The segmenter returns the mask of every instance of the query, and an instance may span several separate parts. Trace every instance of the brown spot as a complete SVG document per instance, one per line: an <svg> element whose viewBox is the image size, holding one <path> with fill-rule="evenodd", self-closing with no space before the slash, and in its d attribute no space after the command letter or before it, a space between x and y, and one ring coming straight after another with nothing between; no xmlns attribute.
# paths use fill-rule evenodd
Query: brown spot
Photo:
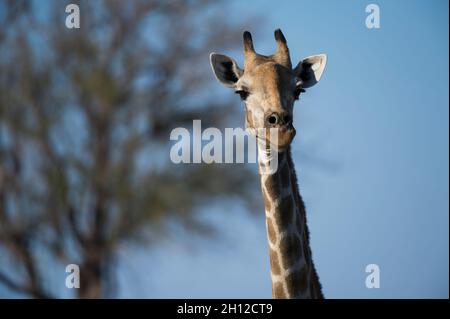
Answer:
<svg viewBox="0 0 450 319"><path fill-rule="evenodd" d="M298 231L300 235L301 234L303 233L303 229L301 219L303 218L298 212L297 210L296 213L296 225L297 231Z"/></svg>
<svg viewBox="0 0 450 319"><path fill-rule="evenodd" d="M270 211L272 206L267 194L263 189L263 195L264 205L266 210Z"/></svg>
<svg viewBox="0 0 450 319"><path fill-rule="evenodd" d="M286 283L288 291L292 296L298 295L299 292L305 292L307 288L307 267L305 266L302 268L294 272L289 274L286 278Z"/></svg>
<svg viewBox="0 0 450 319"><path fill-rule="evenodd" d="M315 287L315 286L312 280L310 280L309 283L309 289L311 293L311 298L313 299L317 299L317 293ZM311 276L310 277L311 279Z"/></svg>
<svg viewBox="0 0 450 319"><path fill-rule="evenodd" d="M287 298L287 297L284 291L282 283L278 282L277 282L273 284L272 291L273 298L278 299L283 299Z"/></svg>
<svg viewBox="0 0 450 319"><path fill-rule="evenodd" d="M297 184L297 180L295 175L295 171L293 171L292 180L292 186L295 194L296 192L297 194L295 197L296 206L298 209L301 216L305 216L306 214L305 210L305 206L302 198L299 192L299 189ZM290 158L287 160L290 161Z"/></svg>
<svg viewBox="0 0 450 319"><path fill-rule="evenodd" d="M283 269L289 269L293 265L300 259L302 246L300 241L298 237L294 234L288 234L287 236L283 237L280 243L280 252L282 257Z"/></svg>
<svg viewBox="0 0 450 319"><path fill-rule="evenodd" d="M269 253L270 257L270 261L271 271L274 275L279 275L281 272L281 268L280 266L277 252L272 249L271 248Z"/></svg>
<svg viewBox="0 0 450 319"><path fill-rule="evenodd" d="M281 185L275 178L269 177L268 177L265 184L266 188L269 198L275 200L280 196L281 190Z"/></svg>
<svg viewBox="0 0 450 319"><path fill-rule="evenodd" d="M247 127L253 128L254 127L253 116L252 112L248 110L246 114Z"/></svg>
<svg viewBox="0 0 450 319"><path fill-rule="evenodd" d="M266 189L270 198L275 199L279 197L282 189L282 186L279 180L278 175L279 174L275 174L268 176L265 183Z"/></svg>
<svg viewBox="0 0 450 319"><path fill-rule="evenodd" d="M282 184L285 188L290 186L290 177L288 165L284 164L282 168L280 174L281 179L282 183Z"/></svg>
<svg viewBox="0 0 450 319"><path fill-rule="evenodd" d="M309 247L309 241L306 233L304 230L303 235L303 241L305 244L303 246L303 253L306 260L310 260L311 259L311 255Z"/></svg>
<svg viewBox="0 0 450 319"><path fill-rule="evenodd" d="M277 235L274 228L273 221L269 218L266 219L267 224L267 228L269 241L273 244L275 244L277 239Z"/></svg>
<svg viewBox="0 0 450 319"><path fill-rule="evenodd" d="M274 213L280 231L284 230L290 225L293 223L293 213L294 211L293 204L292 200L290 196L289 196L282 198L279 204Z"/></svg>
<svg viewBox="0 0 450 319"><path fill-rule="evenodd" d="M307 261L310 259L309 242L308 233L308 229L306 224L306 220L305 216L297 212L296 219L296 226L304 244L303 245L302 250L303 248L303 255Z"/></svg>

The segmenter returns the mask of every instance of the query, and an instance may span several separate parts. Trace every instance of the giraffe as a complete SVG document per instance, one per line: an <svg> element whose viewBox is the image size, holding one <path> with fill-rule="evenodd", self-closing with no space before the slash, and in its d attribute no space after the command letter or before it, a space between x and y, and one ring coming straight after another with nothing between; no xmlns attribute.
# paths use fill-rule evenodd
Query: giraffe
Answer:
<svg viewBox="0 0 450 319"><path fill-rule="evenodd" d="M304 203L300 194L290 148L291 143L296 133L293 123L293 104L305 90L319 82L325 67L327 58L325 54L310 56L302 60L292 69L289 50L284 36L279 28L274 33L277 46L276 54L267 56L256 53L250 32L245 31L243 35L244 45L244 69L240 68L234 60L226 55L211 53L210 60L213 72L218 81L226 86L234 89L244 102L246 129L258 139L259 169L265 212L271 274L273 298L305 298L320 299L324 298L321 286L312 257ZM264 174L263 169L271 158L266 145L271 142L266 134L258 135L261 128L276 129L278 138L274 140L278 162L277 170Z"/></svg>

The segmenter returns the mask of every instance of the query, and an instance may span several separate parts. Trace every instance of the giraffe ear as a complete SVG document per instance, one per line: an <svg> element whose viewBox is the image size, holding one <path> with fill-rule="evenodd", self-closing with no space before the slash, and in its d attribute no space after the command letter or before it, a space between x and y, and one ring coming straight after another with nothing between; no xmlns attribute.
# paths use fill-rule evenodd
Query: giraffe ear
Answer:
<svg viewBox="0 0 450 319"><path fill-rule="evenodd" d="M227 56L214 53L210 53L210 61L214 74L218 81L228 87L235 87L236 83L243 74L243 70L239 68L237 64L234 60Z"/></svg>
<svg viewBox="0 0 450 319"><path fill-rule="evenodd" d="M306 58L299 62L297 66L294 68L294 72L297 77L300 80L302 88L307 88L312 86L316 84L320 79L323 73L327 60L327 56L324 54L320 54L318 55L310 56Z"/></svg>

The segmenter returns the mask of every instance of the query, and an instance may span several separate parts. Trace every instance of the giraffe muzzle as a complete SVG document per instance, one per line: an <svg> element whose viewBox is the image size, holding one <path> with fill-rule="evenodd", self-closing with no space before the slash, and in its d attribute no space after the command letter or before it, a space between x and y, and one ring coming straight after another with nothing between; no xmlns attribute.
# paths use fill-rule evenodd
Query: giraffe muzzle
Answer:
<svg viewBox="0 0 450 319"><path fill-rule="evenodd" d="M296 134L296 129L290 124L288 125L284 125L280 127L273 127L269 128L266 132L266 140L272 145L276 147L278 152L282 152L286 150L291 143L294 138Z"/></svg>

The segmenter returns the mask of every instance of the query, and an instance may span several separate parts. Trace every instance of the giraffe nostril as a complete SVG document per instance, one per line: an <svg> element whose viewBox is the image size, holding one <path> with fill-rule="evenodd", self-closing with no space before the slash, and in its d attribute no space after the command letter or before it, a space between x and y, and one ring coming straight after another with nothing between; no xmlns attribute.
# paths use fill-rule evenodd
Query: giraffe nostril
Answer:
<svg viewBox="0 0 450 319"><path fill-rule="evenodd" d="M286 125L289 125L291 123L291 119L292 120L290 115L288 114L285 115L283 120Z"/></svg>
<svg viewBox="0 0 450 319"><path fill-rule="evenodd" d="M272 125L273 125L277 124L278 120L277 116L274 114L271 115L267 117L267 122Z"/></svg>

